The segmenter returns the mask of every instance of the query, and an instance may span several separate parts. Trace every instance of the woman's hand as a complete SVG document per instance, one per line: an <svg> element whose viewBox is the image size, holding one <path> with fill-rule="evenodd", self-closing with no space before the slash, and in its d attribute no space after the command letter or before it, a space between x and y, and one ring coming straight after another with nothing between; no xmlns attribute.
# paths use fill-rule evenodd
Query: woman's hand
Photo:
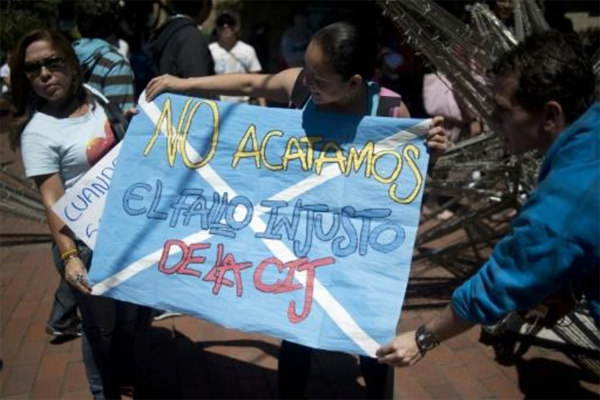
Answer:
<svg viewBox="0 0 600 400"><path fill-rule="evenodd" d="M417 345L415 337L415 331L410 331L397 336L388 344L378 349L376 355L379 363L386 363L396 367L412 366L424 357Z"/></svg>
<svg viewBox="0 0 600 400"><path fill-rule="evenodd" d="M440 116L436 116L431 121L431 125L426 138L425 144L429 151L430 156L429 163L434 164L441 155L449 148L450 142L443 126L444 122L444 117Z"/></svg>
<svg viewBox="0 0 600 400"><path fill-rule="evenodd" d="M136 107L133 107L128 109L123 113L125 118L127 119L127 122L130 122L134 115L136 115L140 112L139 111Z"/></svg>
<svg viewBox="0 0 600 400"><path fill-rule="evenodd" d="M65 280L72 286L78 290L85 294L91 294L92 289L88 282L87 275L87 271L82 261L79 257L73 257L68 259L65 263Z"/></svg>
<svg viewBox="0 0 600 400"><path fill-rule="evenodd" d="M170 92L177 93L185 91L187 89L183 85L185 79L180 78L166 74L158 77L153 78L148 84L146 88L146 101L152 101L159 95L164 92Z"/></svg>

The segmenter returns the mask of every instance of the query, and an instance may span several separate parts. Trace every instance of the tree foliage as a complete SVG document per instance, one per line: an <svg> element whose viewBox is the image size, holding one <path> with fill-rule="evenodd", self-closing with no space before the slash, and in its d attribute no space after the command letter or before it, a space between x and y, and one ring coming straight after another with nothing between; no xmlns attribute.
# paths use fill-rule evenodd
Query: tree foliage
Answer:
<svg viewBox="0 0 600 400"><path fill-rule="evenodd" d="M38 0L34 1L26 0L4 0L0 2L0 48L3 54L13 50L19 39L28 32L34 29L45 28L55 28L58 17L58 10L61 0Z"/></svg>

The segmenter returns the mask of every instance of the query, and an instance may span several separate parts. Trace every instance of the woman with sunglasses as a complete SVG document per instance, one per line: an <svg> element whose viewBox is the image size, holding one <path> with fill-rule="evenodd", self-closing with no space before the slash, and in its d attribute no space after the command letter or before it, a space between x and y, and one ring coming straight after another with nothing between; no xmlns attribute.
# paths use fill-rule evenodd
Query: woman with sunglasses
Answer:
<svg viewBox="0 0 600 400"><path fill-rule="evenodd" d="M57 32L49 30L36 30L23 37L15 50L11 65L11 84L14 89L13 104L16 110L11 137L12 148L20 146L26 175L35 181L46 209L47 220L54 240L53 252L55 263L62 277L72 287L81 314L83 331L82 350L91 392L95 399L120 398L120 385L117 373L121 367L132 369L133 356L117 362L115 354L132 354L133 344L133 331L138 306L107 298L90 295L91 289L86 276L91 262L91 250L72 234L51 208L116 142L103 108L83 84L82 72L73 49L65 37Z"/></svg>
<svg viewBox="0 0 600 400"><path fill-rule="evenodd" d="M208 94L241 95L263 97L281 103L289 103L296 108L315 107L319 110L358 115L380 115L375 104L385 97L399 96L390 91L380 90L375 83L368 80L373 76L376 62L376 46L353 25L345 22L338 22L325 27L316 33L308 46L305 56L305 68L291 68L274 75L240 74L182 79L167 75L154 78L146 88L146 97L150 101L163 92ZM310 369L311 348L283 340L280 351L278 372L279 394L281 398L304 398ZM360 360L368 398L391 398L393 389L393 370L387 366L377 363L377 359L361 356ZM442 127L443 119L438 117L434 119L426 140L432 161L447 148L448 140ZM408 111L398 97L396 106L384 111L386 116L409 117ZM306 92L307 96L296 96L300 92Z"/></svg>

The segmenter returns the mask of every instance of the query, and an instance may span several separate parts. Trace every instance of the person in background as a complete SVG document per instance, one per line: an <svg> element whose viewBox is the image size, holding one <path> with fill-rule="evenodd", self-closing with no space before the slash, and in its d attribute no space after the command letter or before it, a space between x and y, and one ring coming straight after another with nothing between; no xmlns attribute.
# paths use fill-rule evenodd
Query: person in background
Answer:
<svg viewBox="0 0 600 400"><path fill-rule="evenodd" d="M0 68L1 90L1 97L4 98L10 99L10 69L11 55L9 52L4 63Z"/></svg>
<svg viewBox="0 0 600 400"><path fill-rule="evenodd" d="M150 39L150 50L154 61L155 71L157 75L168 74L182 78L198 77L214 75L214 62L208 47L208 42L200 30L200 26L208 17L212 9L212 0L172 0L173 13L164 24L153 33Z"/></svg>
<svg viewBox="0 0 600 400"><path fill-rule="evenodd" d="M258 73L262 71L262 68L255 51L253 47L239 39L239 25L236 18L230 11L225 11L220 14L216 20L216 37L217 41L209 45L210 50L215 64L215 71L217 75L236 73ZM220 96L220 100L234 102L248 103L250 98L246 96ZM264 98L259 98L258 101L261 106L266 106L266 102Z"/></svg>
<svg viewBox="0 0 600 400"><path fill-rule="evenodd" d="M304 64L304 56L308 45L311 39L312 33L308 25L308 17L305 11L301 10L296 10L293 14L293 19L292 26L286 29L282 36L280 48L286 68L302 67Z"/></svg>
<svg viewBox="0 0 600 400"><path fill-rule="evenodd" d="M592 67L576 35L563 35L555 30L532 35L497 60L492 69L493 94L495 103L494 128L505 137L508 150L517 155L535 149L546 155L541 166L537 187L512 224L512 232L497 244L488 262L469 279L454 291L450 304L436 317L414 331L400 334L376 352L379 362L401 367L414 364L443 341L460 334L477 324L493 325L512 311L527 311L559 293L564 300L560 308L564 314L575 299L583 295L596 325L600 325L600 183L600 105L595 97L595 79ZM553 320L561 316L556 312Z"/></svg>
<svg viewBox="0 0 600 400"><path fill-rule="evenodd" d="M149 84L146 91L147 99L151 101L162 92L259 96L281 103L289 103L294 108L311 109L355 115L382 115L392 117L409 117L408 111L397 94L380 87L369 79L373 76L377 59L376 49L371 38L351 23L339 22L327 26L318 31L310 42L305 55L305 68L291 68L274 75L252 74L235 74L202 78L182 79L167 75L155 78ZM278 368L279 398L304 398L306 394L312 348L284 340L281 345ZM369 398L391 398L393 390L393 370L387 366L379 364L376 359L361 356L360 361ZM448 142L442 126L443 118L434 118L426 140L432 163L447 148ZM378 107L388 102L392 105L382 110Z"/></svg>
<svg viewBox="0 0 600 400"><path fill-rule="evenodd" d="M261 64L263 72L268 72L270 69L270 48L269 44L270 30L270 26L267 22L261 21L255 24L252 29L248 43L254 48L257 55L258 59Z"/></svg>
<svg viewBox="0 0 600 400"><path fill-rule="evenodd" d="M74 43L73 46L82 67L84 75L84 81L107 97L109 101L117 105L123 110L127 110L135 106L134 91L134 77L128 59L120 53L118 47L114 47L118 42L116 35L119 19L119 0L77 0L77 22L82 38Z"/></svg>
<svg viewBox="0 0 600 400"><path fill-rule="evenodd" d="M514 34L515 32L515 24L513 10L513 0L495 0L492 9L496 17Z"/></svg>
<svg viewBox="0 0 600 400"><path fill-rule="evenodd" d="M73 49L67 39L57 32L49 30L35 30L24 36L16 48L11 66L11 81L15 111L10 138L13 149L20 146L26 176L34 180L44 205L50 230L54 240L53 251L54 260L61 276L71 287L81 314L83 332L82 353L91 392L95 399L120 399L121 375L134 370L134 331L137 314L137 305L99 296L90 296L91 288L87 277L92 255L91 250L69 230L51 207L105 154L114 146L116 140L102 102L97 100L102 94L83 84L83 74Z"/></svg>
<svg viewBox="0 0 600 400"><path fill-rule="evenodd" d="M208 46L208 42L201 31L201 26L211 13L212 7L212 0L171 0L172 14L165 23L152 33L150 40L150 50L156 74L169 74L182 78L200 77L214 75L214 61ZM167 310L156 310L154 314L154 321L181 315Z"/></svg>

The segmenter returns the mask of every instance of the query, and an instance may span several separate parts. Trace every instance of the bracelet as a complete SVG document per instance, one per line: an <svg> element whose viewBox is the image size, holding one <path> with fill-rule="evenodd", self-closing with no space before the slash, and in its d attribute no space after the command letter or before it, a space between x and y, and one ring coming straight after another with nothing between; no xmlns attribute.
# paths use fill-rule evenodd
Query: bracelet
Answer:
<svg viewBox="0 0 600 400"><path fill-rule="evenodd" d="M60 258L63 261L65 261L73 256L78 256L79 253L77 249L71 249L61 253Z"/></svg>
<svg viewBox="0 0 600 400"><path fill-rule="evenodd" d="M71 254L70 254L61 261L64 263L65 266L71 259L78 258L79 258L79 254L77 253L73 253Z"/></svg>

